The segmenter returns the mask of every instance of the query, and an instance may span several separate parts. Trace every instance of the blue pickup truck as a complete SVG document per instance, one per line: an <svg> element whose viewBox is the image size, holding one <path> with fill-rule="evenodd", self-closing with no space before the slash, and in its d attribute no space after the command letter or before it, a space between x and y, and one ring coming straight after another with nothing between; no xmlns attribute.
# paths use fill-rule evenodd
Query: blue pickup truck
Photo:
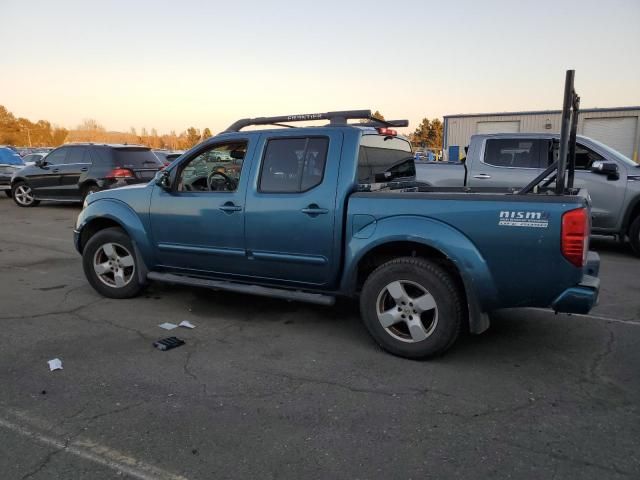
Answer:
<svg viewBox="0 0 640 480"><path fill-rule="evenodd" d="M399 165L398 177L405 177L411 169L411 145L393 129L408 122L372 119L370 111L352 111L241 120L180 156L149 183L89 194L75 228L75 246L82 255L87 280L102 295L113 298L135 297L151 280L331 305L336 297L359 298L362 319L373 338L388 352L412 359L440 354L450 347L464 328L479 334L489 326L489 313L499 309L518 307L546 307L561 312L587 313L597 301L599 256L587 251L590 228L589 200L583 190L559 195L547 191L520 195L497 190L425 187L387 177ZM330 120L327 125L284 128L299 121ZM249 125L277 125L268 129L243 131Z"/></svg>

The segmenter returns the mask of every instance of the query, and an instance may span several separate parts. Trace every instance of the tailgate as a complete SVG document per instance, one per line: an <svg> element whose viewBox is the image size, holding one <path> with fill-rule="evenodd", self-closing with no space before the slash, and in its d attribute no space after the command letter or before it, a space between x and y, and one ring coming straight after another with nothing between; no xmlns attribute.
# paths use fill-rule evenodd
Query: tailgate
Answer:
<svg viewBox="0 0 640 480"><path fill-rule="evenodd" d="M122 147L114 149L115 161L117 166L131 170L136 178L140 180L150 180L163 166L162 162L154 155L150 149L143 147Z"/></svg>

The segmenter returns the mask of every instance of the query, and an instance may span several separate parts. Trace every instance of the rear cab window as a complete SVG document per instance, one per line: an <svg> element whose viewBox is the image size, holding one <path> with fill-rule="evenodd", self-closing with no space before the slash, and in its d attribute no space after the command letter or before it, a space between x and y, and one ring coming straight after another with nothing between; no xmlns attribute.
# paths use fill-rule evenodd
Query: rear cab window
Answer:
<svg viewBox="0 0 640 480"><path fill-rule="evenodd" d="M376 176L388 171L385 181L400 177L415 176L415 170L414 160L410 142L402 137L381 135L365 131L361 137L358 160L358 167L357 171L358 183L376 183Z"/></svg>

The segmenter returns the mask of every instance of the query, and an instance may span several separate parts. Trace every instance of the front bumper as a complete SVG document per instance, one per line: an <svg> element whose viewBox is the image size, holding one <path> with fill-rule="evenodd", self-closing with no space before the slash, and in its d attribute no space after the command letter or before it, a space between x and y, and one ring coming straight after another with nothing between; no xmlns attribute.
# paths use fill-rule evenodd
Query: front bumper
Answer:
<svg viewBox="0 0 640 480"><path fill-rule="evenodd" d="M80 231L74 228L73 233L73 239L74 245L77 251L82 255L82 251L80 243Z"/></svg>
<svg viewBox="0 0 640 480"><path fill-rule="evenodd" d="M578 285L568 288L557 297L551 304L551 308L557 312L567 313L586 314L597 305L600 286L600 280L597 276L599 272L600 259L598 254L594 252L589 252L586 264L583 271L583 276L581 281Z"/></svg>

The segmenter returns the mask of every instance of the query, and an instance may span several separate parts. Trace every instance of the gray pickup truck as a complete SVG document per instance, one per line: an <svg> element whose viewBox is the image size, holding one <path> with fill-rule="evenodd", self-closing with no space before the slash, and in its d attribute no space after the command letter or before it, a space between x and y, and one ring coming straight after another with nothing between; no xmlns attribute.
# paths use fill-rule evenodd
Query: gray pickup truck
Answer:
<svg viewBox="0 0 640 480"><path fill-rule="evenodd" d="M445 187L491 187L521 189L553 162L559 136L552 134L507 133L472 135L466 158L461 162L416 162L416 180L432 186ZM635 253L640 256L640 166L620 153L597 141L583 136L577 136L576 153L575 187L586 188L592 200L592 234L615 235L622 240L628 237Z"/></svg>

